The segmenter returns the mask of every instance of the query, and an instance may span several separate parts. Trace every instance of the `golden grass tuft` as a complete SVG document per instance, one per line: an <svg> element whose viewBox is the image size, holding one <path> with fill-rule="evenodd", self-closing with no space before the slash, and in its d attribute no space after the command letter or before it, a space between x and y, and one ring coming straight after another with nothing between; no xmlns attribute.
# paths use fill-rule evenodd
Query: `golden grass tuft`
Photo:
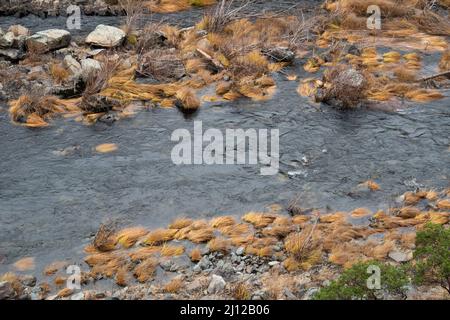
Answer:
<svg viewBox="0 0 450 320"><path fill-rule="evenodd" d="M66 81L69 77L70 74L68 70L67 70L60 64L56 63L52 63L49 68L50 70L50 74L53 79L57 84L61 84Z"/></svg>
<svg viewBox="0 0 450 320"><path fill-rule="evenodd" d="M210 225L214 228L222 228L222 227L235 225L236 223L235 219L231 216L220 216L222 217L217 217L211 220Z"/></svg>
<svg viewBox="0 0 450 320"><path fill-rule="evenodd" d="M279 238L283 238L287 236L293 229L291 225L273 225L268 227L267 227L262 230L262 234L266 236L271 236Z"/></svg>
<svg viewBox="0 0 450 320"><path fill-rule="evenodd" d="M208 227L204 229L192 230L187 234L187 239L195 243L201 243L206 242L210 240L214 237L214 229Z"/></svg>
<svg viewBox="0 0 450 320"><path fill-rule="evenodd" d="M420 209L417 208L412 206L406 206L408 207L404 207L399 210L397 216L398 216L405 219L413 218L420 214L421 213Z"/></svg>
<svg viewBox="0 0 450 320"><path fill-rule="evenodd" d="M165 242L173 240L175 235L176 234L178 230L174 229L158 229L149 233L145 240L144 241L145 244L153 246L156 245L161 244Z"/></svg>
<svg viewBox="0 0 450 320"><path fill-rule="evenodd" d="M60 298L65 298L73 294L74 290L69 288L65 288L61 290L57 293L57 297Z"/></svg>
<svg viewBox="0 0 450 320"><path fill-rule="evenodd" d="M230 247L230 240L222 238L212 238L207 244L208 247L211 252L219 252L226 253L229 251Z"/></svg>
<svg viewBox="0 0 450 320"><path fill-rule="evenodd" d="M148 234L148 230L147 230L143 227L137 226L139 227L135 227L127 228L122 230L117 233L117 243L121 245L121 246L125 248L129 248L133 246L138 240Z"/></svg>
<svg viewBox="0 0 450 320"><path fill-rule="evenodd" d="M135 267L134 271L134 275L138 281L142 283L147 282L147 281L152 279L155 273L157 265L158 265L158 260L155 258L148 258L143 261Z"/></svg>
<svg viewBox="0 0 450 320"><path fill-rule="evenodd" d="M109 153L117 150L118 148L118 146L116 144L112 143L105 143L103 144L97 145L95 148L96 151L100 153Z"/></svg>
<svg viewBox="0 0 450 320"><path fill-rule="evenodd" d="M130 259L134 262L141 261L153 256L154 256L161 251L161 247L157 246L151 246L147 247L143 247L138 249L133 252L129 253L129 255Z"/></svg>
<svg viewBox="0 0 450 320"><path fill-rule="evenodd" d="M26 257L17 261L13 264L14 268L19 271L26 271L33 270L35 267L35 259L32 257Z"/></svg>
<svg viewBox="0 0 450 320"><path fill-rule="evenodd" d="M185 111L193 111L197 110L200 106L200 101L196 96L193 90L190 89L186 87L179 89L176 93L177 102L176 105Z"/></svg>
<svg viewBox="0 0 450 320"><path fill-rule="evenodd" d="M351 216L355 218L363 217L371 214L372 213L369 209L365 208L356 208L351 212Z"/></svg>
<svg viewBox="0 0 450 320"><path fill-rule="evenodd" d="M189 255L191 260L191 261L196 262L200 261L202 257L202 253L200 248L197 247L192 250L191 251Z"/></svg>
<svg viewBox="0 0 450 320"><path fill-rule="evenodd" d="M444 210L450 210L450 200L448 199L445 199L438 201L436 204L439 209Z"/></svg>
<svg viewBox="0 0 450 320"><path fill-rule="evenodd" d="M448 71L450 70L450 50L446 50L448 51L443 52L439 63L439 67L443 72Z"/></svg>
<svg viewBox="0 0 450 320"><path fill-rule="evenodd" d="M231 237L235 237L247 234L251 232L251 226L248 224L244 223L240 223L238 224L223 226L218 228L218 231L224 235Z"/></svg>
<svg viewBox="0 0 450 320"><path fill-rule="evenodd" d="M255 212L251 211L253 212L249 212L242 217L242 220L253 225L257 228L263 228L267 226L273 222L275 220L276 216L272 214L263 213L259 212Z"/></svg>
<svg viewBox="0 0 450 320"><path fill-rule="evenodd" d="M115 283L120 286L124 287L127 286L130 280L130 276L126 267L121 267L117 272L115 278Z"/></svg>
<svg viewBox="0 0 450 320"><path fill-rule="evenodd" d="M183 287L184 283L184 281L179 277L173 279L166 284L165 284L163 289L164 291L165 292L174 294L175 293L179 292L179 290Z"/></svg>
<svg viewBox="0 0 450 320"><path fill-rule="evenodd" d="M164 244L166 245L163 245L160 252L161 254L161 256L178 256L183 254L185 250L184 246L178 245L180 246L174 245L170 245Z"/></svg>
<svg viewBox="0 0 450 320"><path fill-rule="evenodd" d="M235 284L232 289L232 297L237 300L249 300L251 297L251 293L249 289L249 285L243 282L239 282Z"/></svg>
<svg viewBox="0 0 450 320"><path fill-rule="evenodd" d="M170 225L167 227L170 229L181 229L189 227L193 222L193 220L188 218L185 218L181 217L183 218L178 218L172 221Z"/></svg>
<svg viewBox="0 0 450 320"><path fill-rule="evenodd" d="M43 273L44 275L49 276L56 274L58 271L63 269L69 265L69 263L65 261L54 261L45 267Z"/></svg>
<svg viewBox="0 0 450 320"><path fill-rule="evenodd" d="M428 190L430 191L427 191L425 198L430 201L434 201L438 199L438 194L437 192L433 190Z"/></svg>

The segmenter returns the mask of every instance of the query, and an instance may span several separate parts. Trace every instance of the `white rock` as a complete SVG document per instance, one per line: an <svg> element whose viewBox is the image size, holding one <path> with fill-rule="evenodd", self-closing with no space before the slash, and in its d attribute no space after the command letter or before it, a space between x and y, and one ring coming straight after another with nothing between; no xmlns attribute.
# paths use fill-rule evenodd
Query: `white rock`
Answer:
<svg viewBox="0 0 450 320"><path fill-rule="evenodd" d="M220 276L216 275L212 275L212 278L207 290L209 294L216 294L221 292L224 290L226 283L224 279Z"/></svg>
<svg viewBox="0 0 450 320"><path fill-rule="evenodd" d="M281 263L278 261L271 261L267 264L270 266L275 266Z"/></svg>
<svg viewBox="0 0 450 320"><path fill-rule="evenodd" d="M240 256L244 254L245 250L245 248L241 246L242 247L239 247L236 251L236 255Z"/></svg>
<svg viewBox="0 0 450 320"><path fill-rule="evenodd" d="M13 44L15 36L14 35L12 32L7 32L6 34L0 35L0 48L10 48Z"/></svg>
<svg viewBox="0 0 450 320"><path fill-rule="evenodd" d="M65 67L71 71L73 75L77 76L81 74L82 70L82 67L80 63L74 58L70 55L66 55L64 58L63 63Z"/></svg>
<svg viewBox="0 0 450 320"><path fill-rule="evenodd" d="M409 261L413 258L413 254L412 251L403 252L401 251L396 250L389 252L388 256L392 259L397 262L404 262Z"/></svg>
<svg viewBox="0 0 450 320"><path fill-rule="evenodd" d="M94 59L85 59L81 60L81 75L83 80L86 81L92 73L96 71L96 70L100 70L101 68L100 62Z"/></svg>
<svg viewBox="0 0 450 320"><path fill-rule="evenodd" d="M84 294L83 292L79 292L79 293L74 294L71 296L71 300L84 300Z"/></svg>
<svg viewBox="0 0 450 320"><path fill-rule="evenodd" d="M27 39L27 46L39 51L45 52L58 49L65 47L69 45L71 40L71 35L68 31L60 29L51 29L47 30L38 32Z"/></svg>
<svg viewBox="0 0 450 320"><path fill-rule="evenodd" d="M86 43L98 46L110 48L120 45L123 41L125 37L125 33L121 29L114 27L101 24L97 26L95 30L88 35L85 41Z"/></svg>

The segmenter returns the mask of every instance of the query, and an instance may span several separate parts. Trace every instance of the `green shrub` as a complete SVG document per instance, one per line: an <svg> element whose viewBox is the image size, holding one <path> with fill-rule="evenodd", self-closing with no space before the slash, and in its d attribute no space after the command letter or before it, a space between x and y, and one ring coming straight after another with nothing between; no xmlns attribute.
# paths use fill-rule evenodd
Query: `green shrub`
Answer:
<svg viewBox="0 0 450 320"><path fill-rule="evenodd" d="M319 290L313 298L317 300L340 300L363 299L368 299L372 300L379 299L385 294L393 295L405 298L406 285L408 284L408 277L403 269L375 261L367 261L369 262L359 263L354 265L349 269L345 270L337 280L332 281L330 285ZM367 269L372 265L380 267L380 289L370 289L367 284L367 281L371 275Z"/></svg>
<svg viewBox="0 0 450 320"><path fill-rule="evenodd" d="M422 231L417 232L416 241L416 251L414 252L415 264L413 268L415 272L414 281L417 284L438 284L450 293L450 229L445 229L442 225L428 223Z"/></svg>

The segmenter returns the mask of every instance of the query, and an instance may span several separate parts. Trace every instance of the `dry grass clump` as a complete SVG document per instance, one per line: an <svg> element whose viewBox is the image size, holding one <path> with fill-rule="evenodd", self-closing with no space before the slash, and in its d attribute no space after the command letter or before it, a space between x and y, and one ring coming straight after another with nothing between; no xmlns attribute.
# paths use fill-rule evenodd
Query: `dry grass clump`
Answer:
<svg viewBox="0 0 450 320"><path fill-rule="evenodd" d="M183 63L174 50L168 49L152 49L138 56L138 67L136 71L139 75L152 78L153 79L160 82L173 82L182 78L185 74L185 68Z"/></svg>
<svg viewBox="0 0 450 320"><path fill-rule="evenodd" d="M134 275L139 282L143 283L148 281L152 279L156 271L156 268L158 264L158 260L155 258L149 258L144 260L135 267L134 271Z"/></svg>
<svg viewBox="0 0 450 320"><path fill-rule="evenodd" d="M222 238L212 238L207 244L208 247L211 252L217 252L226 253L229 251L230 247L230 240Z"/></svg>
<svg viewBox="0 0 450 320"><path fill-rule="evenodd" d="M439 209L444 210L450 210L450 200L448 199L445 199L438 201L436 204Z"/></svg>
<svg viewBox="0 0 450 320"><path fill-rule="evenodd" d="M192 89L185 87L179 89L176 93L176 99L175 105L185 112L193 112L197 110L200 106L201 102L200 101L197 97Z"/></svg>
<svg viewBox="0 0 450 320"><path fill-rule="evenodd" d="M44 275L49 276L56 274L59 270L61 270L68 266L70 264L66 261L54 261L45 267L43 273Z"/></svg>
<svg viewBox="0 0 450 320"><path fill-rule="evenodd" d="M32 93L29 95L22 95L16 100L11 101L9 104L10 105L9 112L13 121L29 127L43 127L48 125L47 121L55 115L71 111L76 111L75 107L71 108L69 103L66 102L53 96L42 96L37 93Z"/></svg>
<svg viewBox="0 0 450 320"><path fill-rule="evenodd" d="M70 72L63 67L62 64L58 63L52 63L49 68L50 72L50 74L53 79L57 84L61 84L65 82L69 77L70 76Z"/></svg>
<svg viewBox="0 0 450 320"><path fill-rule="evenodd" d="M35 259L32 257L26 257L16 261L13 265L16 270L21 271L33 270L35 267Z"/></svg>
<svg viewBox="0 0 450 320"><path fill-rule="evenodd" d="M162 257L163 256L178 256L183 254L185 250L184 246L170 245L164 244L166 245L163 245L160 251Z"/></svg>
<svg viewBox="0 0 450 320"><path fill-rule="evenodd" d="M161 251L161 247L159 246L150 246L148 247L143 247L136 250L130 253L129 254L130 259L134 262L141 261L153 256L154 256Z"/></svg>
<svg viewBox="0 0 450 320"><path fill-rule="evenodd" d="M116 274L115 279L115 283L120 286L124 287L128 285L129 282L131 277L126 267L122 267L121 269L120 267Z"/></svg>
<svg viewBox="0 0 450 320"><path fill-rule="evenodd" d="M351 212L351 216L355 218L363 217L371 214L372 213L369 209L365 208L356 208Z"/></svg>
<svg viewBox="0 0 450 320"><path fill-rule="evenodd" d="M193 220L188 218L183 218L183 217L181 218L177 218L170 223L168 227L170 229L181 229L189 227L193 222Z"/></svg>
<svg viewBox="0 0 450 320"><path fill-rule="evenodd" d="M183 279L179 277L173 279L164 285L164 289L163 287L164 292L171 293L177 293L183 287L184 283Z"/></svg>
<svg viewBox="0 0 450 320"><path fill-rule="evenodd" d="M450 50L446 50L448 51L443 52L439 63L439 67L441 70L442 71L449 71L450 69Z"/></svg>
<svg viewBox="0 0 450 320"><path fill-rule="evenodd" d="M235 219L231 216L220 216L222 217L213 218L210 223L210 224L213 228L217 228L219 229L223 227L236 225L236 223Z"/></svg>
<svg viewBox="0 0 450 320"><path fill-rule="evenodd" d="M262 234L266 236L271 236L279 238L283 238L287 236L293 229L293 226L289 225L275 225L274 223L274 225L267 227L262 230Z"/></svg>
<svg viewBox="0 0 450 320"><path fill-rule="evenodd" d="M202 253L200 248L197 247L192 250L189 255L191 260L191 261L196 262L200 261L202 257Z"/></svg>
<svg viewBox="0 0 450 320"><path fill-rule="evenodd" d="M274 221L276 217L275 215L266 213L256 212L251 211L246 214L242 217L242 220L248 223L250 223L256 228L262 228L266 227Z"/></svg>
<svg viewBox="0 0 450 320"><path fill-rule="evenodd" d="M412 218L413 218L420 214L421 213L420 209L410 206L400 208L397 214L397 216L398 216L405 219Z"/></svg>
<svg viewBox="0 0 450 320"><path fill-rule="evenodd" d="M236 300L249 300L251 297L251 292L249 289L249 285L244 282L237 282L232 288L232 297Z"/></svg>
<svg viewBox="0 0 450 320"><path fill-rule="evenodd" d="M236 237L237 237L248 234L252 231L252 229L250 225L245 223L238 223L240 224L229 225L223 226L218 228L218 231L224 235L225 235L231 238Z"/></svg>
<svg viewBox="0 0 450 320"><path fill-rule="evenodd" d="M122 230L117 233L117 243L121 245L121 246L125 248L129 248L133 246L138 240L148 234L148 230L147 230L143 227L130 227L132 228L127 228Z"/></svg>
<svg viewBox="0 0 450 320"><path fill-rule="evenodd" d="M191 230L187 235L187 239L195 243L201 243L206 242L210 240L214 237L214 230L211 228L206 227L205 229Z"/></svg>
<svg viewBox="0 0 450 320"><path fill-rule="evenodd" d="M158 229L149 233L145 240L144 241L145 244L153 246L156 245L173 240L175 235L176 234L178 230L176 229Z"/></svg>
<svg viewBox="0 0 450 320"><path fill-rule="evenodd" d="M115 226L111 223L102 223L99 228L96 234L92 244L96 250L104 252L114 250L117 243L117 239L115 236L115 230L116 232Z"/></svg>

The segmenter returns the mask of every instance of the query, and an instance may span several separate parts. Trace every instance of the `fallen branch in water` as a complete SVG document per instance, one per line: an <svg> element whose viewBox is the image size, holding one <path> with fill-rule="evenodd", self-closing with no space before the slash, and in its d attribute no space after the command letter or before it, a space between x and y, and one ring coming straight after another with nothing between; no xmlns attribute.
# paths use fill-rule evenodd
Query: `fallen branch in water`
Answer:
<svg viewBox="0 0 450 320"><path fill-rule="evenodd" d="M450 71L447 71L440 73L424 78L418 80L418 82L421 82L430 80L443 76L450 77Z"/></svg>

